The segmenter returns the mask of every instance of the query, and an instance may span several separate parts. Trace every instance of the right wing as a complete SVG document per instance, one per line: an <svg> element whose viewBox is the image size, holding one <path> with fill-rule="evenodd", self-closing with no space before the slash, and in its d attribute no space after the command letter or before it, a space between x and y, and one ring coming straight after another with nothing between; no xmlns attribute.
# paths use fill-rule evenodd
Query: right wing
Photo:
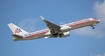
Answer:
<svg viewBox="0 0 105 56"><path fill-rule="evenodd" d="M46 20L41 16L40 16L44 22L45 22L47 26L50 30L51 34L55 34L59 32L59 30L61 27L53 23Z"/></svg>

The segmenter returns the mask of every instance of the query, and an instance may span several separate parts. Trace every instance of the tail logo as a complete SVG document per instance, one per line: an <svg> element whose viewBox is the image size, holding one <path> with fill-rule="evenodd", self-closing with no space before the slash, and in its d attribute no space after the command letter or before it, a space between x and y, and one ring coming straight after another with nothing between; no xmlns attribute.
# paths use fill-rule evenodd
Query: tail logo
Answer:
<svg viewBox="0 0 105 56"><path fill-rule="evenodd" d="M23 32L18 28L16 28L15 33L15 34L18 33Z"/></svg>

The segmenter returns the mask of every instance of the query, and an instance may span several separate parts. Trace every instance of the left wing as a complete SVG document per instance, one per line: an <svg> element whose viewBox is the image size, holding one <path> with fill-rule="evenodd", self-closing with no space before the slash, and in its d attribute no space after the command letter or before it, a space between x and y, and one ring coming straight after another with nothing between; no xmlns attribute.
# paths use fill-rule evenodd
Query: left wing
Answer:
<svg viewBox="0 0 105 56"><path fill-rule="evenodd" d="M61 27L53 23L46 20L41 16L40 16L44 22L45 22L47 26L50 30L51 34L55 34L59 32L59 30Z"/></svg>

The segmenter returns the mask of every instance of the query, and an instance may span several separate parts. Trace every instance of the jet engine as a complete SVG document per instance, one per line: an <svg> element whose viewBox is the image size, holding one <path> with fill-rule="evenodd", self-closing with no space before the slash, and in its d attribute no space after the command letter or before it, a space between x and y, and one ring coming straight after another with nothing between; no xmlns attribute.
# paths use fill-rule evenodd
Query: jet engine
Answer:
<svg viewBox="0 0 105 56"><path fill-rule="evenodd" d="M70 32L69 31L59 34L53 34L51 37L51 32L46 33L45 36L49 36L51 38L52 37L57 38L59 36L61 38L65 37L70 36Z"/></svg>
<svg viewBox="0 0 105 56"><path fill-rule="evenodd" d="M67 26L63 26L59 29L64 32L65 31L67 31L71 29L71 27Z"/></svg>
<svg viewBox="0 0 105 56"><path fill-rule="evenodd" d="M50 36L51 34L50 30L49 32L46 33L45 36Z"/></svg>
<svg viewBox="0 0 105 56"><path fill-rule="evenodd" d="M59 34L60 39L61 38L65 37L70 36L70 32L68 31L69 32L65 32L61 34Z"/></svg>

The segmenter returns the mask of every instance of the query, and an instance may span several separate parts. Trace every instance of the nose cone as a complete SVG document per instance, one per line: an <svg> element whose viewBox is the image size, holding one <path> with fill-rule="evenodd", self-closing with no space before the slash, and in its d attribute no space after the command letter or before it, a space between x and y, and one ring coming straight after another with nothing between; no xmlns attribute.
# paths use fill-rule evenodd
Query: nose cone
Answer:
<svg viewBox="0 0 105 56"><path fill-rule="evenodd" d="M99 22L100 22L99 18L98 21Z"/></svg>
<svg viewBox="0 0 105 56"><path fill-rule="evenodd" d="M97 22L98 24L100 21L100 20L96 18L95 19Z"/></svg>

